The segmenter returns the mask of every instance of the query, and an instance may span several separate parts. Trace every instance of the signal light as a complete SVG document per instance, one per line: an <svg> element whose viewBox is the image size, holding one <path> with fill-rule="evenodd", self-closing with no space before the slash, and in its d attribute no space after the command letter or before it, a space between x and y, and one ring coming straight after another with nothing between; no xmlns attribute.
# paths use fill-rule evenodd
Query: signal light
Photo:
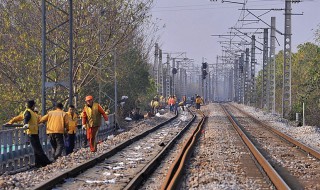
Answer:
<svg viewBox="0 0 320 190"><path fill-rule="evenodd" d="M203 62L202 65L202 69L206 69L207 67L207 62Z"/></svg>
<svg viewBox="0 0 320 190"><path fill-rule="evenodd" d="M202 78L205 79L206 79L207 73L208 75L206 68L207 70L207 66L208 66L206 62L203 62L202 65Z"/></svg>
<svg viewBox="0 0 320 190"><path fill-rule="evenodd" d="M206 70L202 70L202 75L203 79L206 79L207 74L208 74Z"/></svg>
<svg viewBox="0 0 320 190"><path fill-rule="evenodd" d="M175 68L173 68L172 71L173 74L177 74L177 69Z"/></svg>

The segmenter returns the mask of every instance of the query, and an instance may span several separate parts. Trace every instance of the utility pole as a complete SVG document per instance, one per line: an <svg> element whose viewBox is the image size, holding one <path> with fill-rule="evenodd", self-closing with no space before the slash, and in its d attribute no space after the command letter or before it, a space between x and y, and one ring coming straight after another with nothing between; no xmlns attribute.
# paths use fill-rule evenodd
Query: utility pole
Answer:
<svg viewBox="0 0 320 190"><path fill-rule="evenodd" d="M262 97L261 108L266 109L267 109L267 97L268 89L267 91L268 81L268 29L264 29L263 47L263 70L262 87Z"/></svg>
<svg viewBox="0 0 320 190"><path fill-rule="evenodd" d="M245 53L245 59L244 76L244 82L243 80L244 84L243 84L244 86L244 104L247 104L249 99L249 81L250 83L249 74L249 48L246 48Z"/></svg>
<svg viewBox="0 0 320 190"><path fill-rule="evenodd" d="M214 95L216 101L217 99L218 101L218 64L219 58L217 55L216 59L216 63L215 78L215 90L216 88L215 93Z"/></svg>
<svg viewBox="0 0 320 190"><path fill-rule="evenodd" d="M102 17L104 14L104 12L102 8L101 8L100 12L100 16L98 18L98 35L99 47L99 51L102 52L102 34L101 34L103 30L101 28L102 24L100 23L102 23L100 17ZM98 103L101 104L102 85L102 79L101 81L102 75L102 61L100 57L99 64L99 71L98 69L99 75L99 79L98 83L99 87L97 88L99 88L98 97Z"/></svg>
<svg viewBox="0 0 320 190"><path fill-rule="evenodd" d="M208 100L208 91L209 93L208 88L208 78L206 78L205 80L204 78L205 86L205 96L204 100L207 104Z"/></svg>
<svg viewBox="0 0 320 190"><path fill-rule="evenodd" d="M204 100L205 99L204 94L204 81L203 70L204 70L203 66L201 68L202 77L201 78L201 98L202 96ZM204 61L204 57L202 57L202 65L203 65Z"/></svg>
<svg viewBox="0 0 320 190"><path fill-rule="evenodd" d="M59 2L47 0L42 0L42 98L41 102L42 106L42 116L47 112L47 100L51 101L53 107L55 103L68 100L69 105L73 104L73 1L69 0L65 2ZM60 79L49 77L50 73L60 73ZM62 66L68 70L67 73L59 71ZM60 50L68 55L68 59L65 59L65 54L57 54ZM62 19L51 20L50 18L55 18L60 16ZM48 31L47 23L50 23L50 28ZM55 33L60 30L66 33ZM62 97L69 97L66 99L60 98ZM57 60L64 60L58 63ZM61 22L57 22L57 20L61 20ZM63 81L56 81L61 80Z"/></svg>
<svg viewBox="0 0 320 190"><path fill-rule="evenodd" d="M69 105L72 105L73 103L73 0L69 0Z"/></svg>
<svg viewBox="0 0 320 190"><path fill-rule="evenodd" d="M181 90L180 92L181 88L180 75L180 67L179 69L180 65L180 61L176 61L176 69L177 73L173 75L177 75L175 77L175 85L174 83L175 89L175 94L177 98L180 98L181 96Z"/></svg>
<svg viewBox="0 0 320 190"><path fill-rule="evenodd" d="M172 95L175 95L175 74L172 72ZM172 58L172 62L173 66L172 64L173 70L172 71L175 69L175 58Z"/></svg>
<svg viewBox="0 0 320 190"><path fill-rule="evenodd" d="M240 70L239 70L240 72L239 77L240 75L239 83L240 89L239 98L240 102L238 102L244 104L244 71L245 73L244 68L244 53L241 53L241 55L239 59L239 66Z"/></svg>
<svg viewBox="0 0 320 190"><path fill-rule="evenodd" d="M286 0L285 3L285 23L284 44L284 59L283 72L284 70L283 79L283 89L282 110L282 116L285 118L289 118L289 115L291 111L291 37L292 33L291 28L291 9L292 11L291 4L291 0Z"/></svg>
<svg viewBox="0 0 320 190"><path fill-rule="evenodd" d="M159 63L158 65L159 50L158 43L155 43L155 49L154 58L153 73L154 79L156 84L157 92L158 94L159 92Z"/></svg>
<svg viewBox="0 0 320 190"><path fill-rule="evenodd" d="M171 73L170 64L170 57L168 53L167 56L167 63L166 61L167 65L167 69L166 84L166 98L167 98L171 95L170 80L171 82L170 77L170 71Z"/></svg>
<svg viewBox="0 0 320 190"><path fill-rule="evenodd" d="M229 69L229 82L228 86L229 88L228 97L228 101L232 101L234 97L233 82L234 78L232 77L234 77L233 73L233 69L231 69L233 68Z"/></svg>
<svg viewBox="0 0 320 190"><path fill-rule="evenodd" d="M269 65L270 63L269 70L269 96L268 94L269 100L269 105L268 107L272 114L275 114L275 48L276 32L275 28L276 24L276 19L275 17L271 17L271 23L270 42L270 48Z"/></svg>
<svg viewBox="0 0 320 190"><path fill-rule="evenodd" d="M255 35L252 35L251 40L252 41L251 44L251 78L250 93L251 97L250 98L250 102L253 103L251 104L256 106L256 90L255 73L255 67L256 63L255 52Z"/></svg>
<svg viewBox="0 0 320 190"><path fill-rule="evenodd" d="M181 97L185 95L186 95L186 88L187 78L186 69L180 68L180 82L181 80L180 85L181 83L180 89Z"/></svg>
<svg viewBox="0 0 320 190"><path fill-rule="evenodd" d="M234 100L235 102L239 102L239 87L238 83L239 77L239 61L240 60L236 59L234 61L234 86L235 95Z"/></svg>
<svg viewBox="0 0 320 190"><path fill-rule="evenodd" d="M159 65L158 63L159 67L158 66L159 74L159 93L160 91L163 96L164 94L164 82L163 84L164 80L163 81L164 77L163 72L162 55L162 51L163 50L159 49Z"/></svg>

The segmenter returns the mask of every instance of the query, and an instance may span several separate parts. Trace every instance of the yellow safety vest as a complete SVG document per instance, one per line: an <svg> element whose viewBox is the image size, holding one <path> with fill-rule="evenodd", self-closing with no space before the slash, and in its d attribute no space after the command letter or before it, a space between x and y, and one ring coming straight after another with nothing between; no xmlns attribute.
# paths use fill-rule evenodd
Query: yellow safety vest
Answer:
<svg viewBox="0 0 320 190"><path fill-rule="evenodd" d="M158 101L154 101L153 103L153 107L156 108L160 107L159 106L159 102Z"/></svg>
<svg viewBox="0 0 320 190"><path fill-rule="evenodd" d="M78 120L78 115L74 113L73 118L71 114L72 113L67 112L68 118L69 123L68 121L69 130L68 133L71 134L75 134L76 132Z"/></svg>
<svg viewBox="0 0 320 190"><path fill-rule="evenodd" d="M86 113L87 117L87 125L88 123L90 128L91 127L100 126L101 124L101 115L98 110L98 108L99 104L97 103L93 103L92 108L91 108L86 105L85 105L84 109Z"/></svg>
<svg viewBox="0 0 320 190"><path fill-rule="evenodd" d="M201 102L202 104L202 99L200 98L196 98L196 103L200 104Z"/></svg>
<svg viewBox="0 0 320 190"><path fill-rule="evenodd" d="M38 134L38 119L39 119L38 115L31 110L32 109L27 108L24 112L23 114L23 118L26 112L26 111L30 111L29 112L31 115L31 117L28 123L29 125L29 129L26 130L27 134Z"/></svg>

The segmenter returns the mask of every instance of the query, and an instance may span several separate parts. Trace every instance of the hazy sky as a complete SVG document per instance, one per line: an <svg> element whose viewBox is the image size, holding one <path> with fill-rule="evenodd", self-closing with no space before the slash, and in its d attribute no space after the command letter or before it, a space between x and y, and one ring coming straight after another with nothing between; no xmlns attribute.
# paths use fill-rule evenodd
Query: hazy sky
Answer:
<svg viewBox="0 0 320 190"><path fill-rule="evenodd" d="M241 22L236 22L240 18L242 5L233 3L221 3L221 0L216 1L204 0L155 0L155 4L152 10L153 19L157 22L159 26L166 25L159 31L160 39L159 45L161 49L166 52L186 52L188 58L193 58L199 65L204 56L207 62L211 63L215 62L217 55L221 55L221 44L217 41L226 40L218 37L212 37L213 34L226 34L230 31L229 27L240 26ZM296 46L308 41L315 42L314 38L314 33L315 29L319 28L320 20L320 0L304 0L302 3L292 3L292 13L297 14L303 13L303 15L292 15L292 44L293 52L297 51ZM285 0L247 0L246 8L250 9L281 8L285 7ZM276 26L279 31L284 32L284 11L272 11L259 18L270 24L271 16L276 16ZM242 24L247 24L242 27L253 27L251 28L268 27L261 22L257 23L242 22ZM277 33L277 38L280 44L276 46L276 52L283 49L283 45L284 37ZM258 16L267 12L266 11L251 11ZM256 34L256 38L262 43L262 34ZM248 15L245 19L256 19L252 16ZM243 0L228 0L235 2L243 2ZM247 30L252 32L255 30ZM240 39L234 38L238 41Z"/></svg>

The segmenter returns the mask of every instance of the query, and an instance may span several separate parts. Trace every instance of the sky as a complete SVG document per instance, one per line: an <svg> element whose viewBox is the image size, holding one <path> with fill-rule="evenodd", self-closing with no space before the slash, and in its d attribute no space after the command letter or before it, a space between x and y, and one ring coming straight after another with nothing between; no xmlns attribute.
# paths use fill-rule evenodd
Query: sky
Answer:
<svg viewBox="0 0 320 190"><path fill-rule="evenodd" d="M155 0L151 13L154 21L162 28L158 31L159 39L159 46L165 52L186 52L187 57L195 60L195 64L200 64L203 58L207 63L216 63L216 55L222 55L221 44L217 41L223 41L224 39L213 35L224 35L230 32L230 27L239 26L254 28L264 28L268 26L262 22L256 23L242 22L238 22L238 19L241 19L241 9L244 5L231 2L244 2L243 0L232 0L222 3L221 0L216 1L204 0ZM309 41L315 43L315 30L320 28L320 0L305 0L302 2L292 4L292 13L297 15L292 15L292 51L297 53L297 46ZM285 0L248 0L245 8L250 9L285 8ZM284 33L284 11L272 11L267 13L264 11L252 10L251 12L258 16L264 21L269 24L272 16L276 16L276 27L279 31ZM277 39L280 45L276 44L276 52L283 50L283 43L284 39L282 35L277 34ZM246 12L246 20L257 19ZM262 43L262 34L256 34L256 38ZM257 55L258 63L261 56ZM256 31L254 30L241 30L244 31ZM258 30L259 33L264 30Z"/></svg>

